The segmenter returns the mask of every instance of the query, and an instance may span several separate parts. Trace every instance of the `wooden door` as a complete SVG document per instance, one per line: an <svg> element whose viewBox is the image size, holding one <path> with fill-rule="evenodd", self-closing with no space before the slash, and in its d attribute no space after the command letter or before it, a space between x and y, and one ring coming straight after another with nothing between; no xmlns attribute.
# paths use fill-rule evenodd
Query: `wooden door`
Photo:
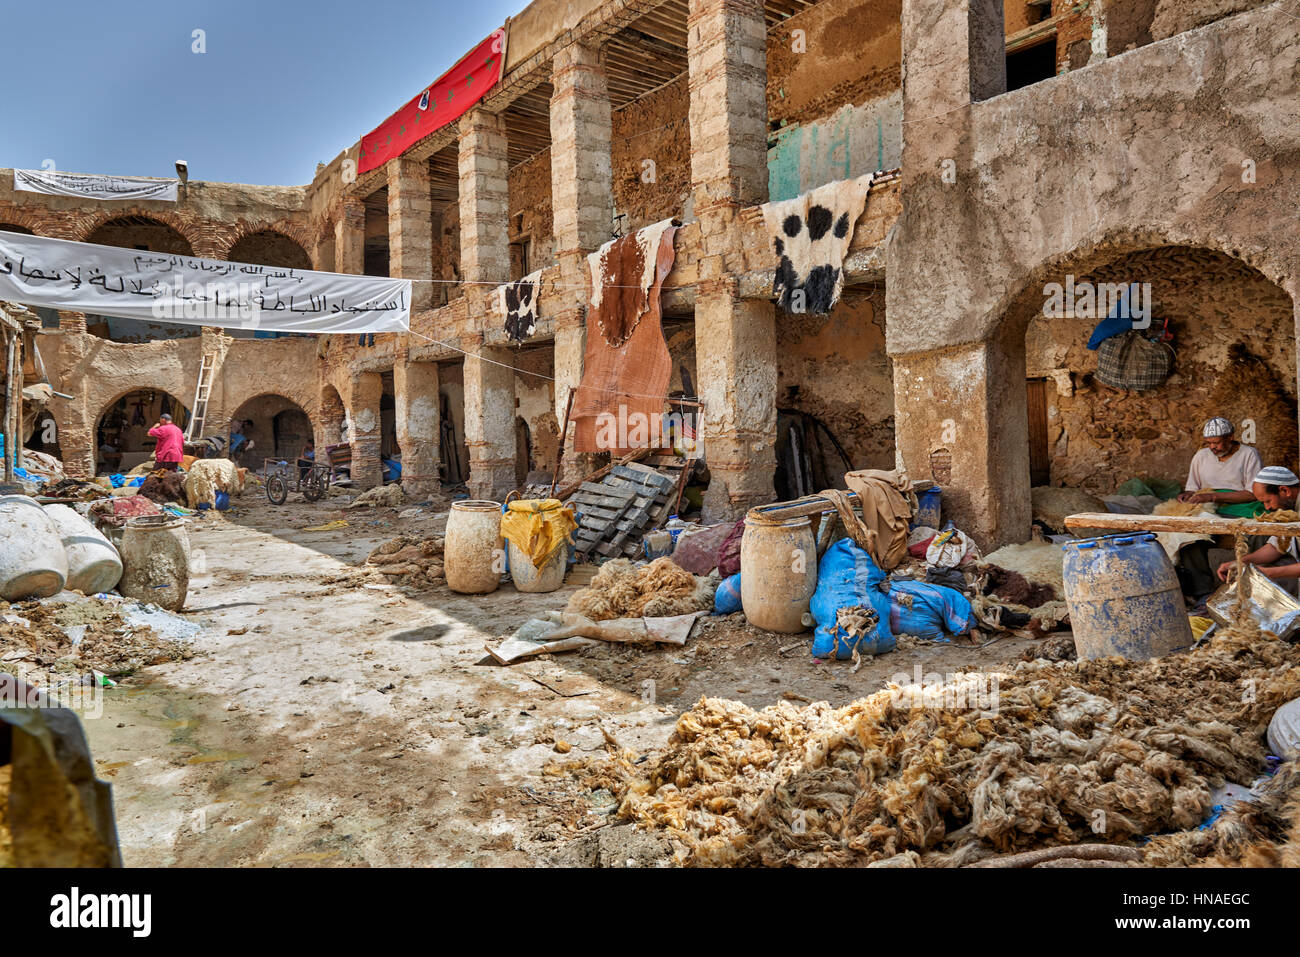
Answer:
<svg viewBox="0 0 1300 957"><path fill-rule="evenodd" d="M1031 486L1049 486L1051 477L1048 432L1048 380L1044 378L1028 379L1028 432Z"/></svg>

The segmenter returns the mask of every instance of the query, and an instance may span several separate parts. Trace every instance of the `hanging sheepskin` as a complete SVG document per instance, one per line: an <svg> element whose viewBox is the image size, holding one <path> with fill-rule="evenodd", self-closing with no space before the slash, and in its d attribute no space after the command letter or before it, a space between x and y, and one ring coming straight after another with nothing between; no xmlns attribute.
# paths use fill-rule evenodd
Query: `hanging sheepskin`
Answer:
<svg viewBox="0 0 1300 957"><path fill-rule="evenodd" d="M778 260L773 286L773 293L782 309L791 314L827 314L838 301L843 285L843 265L856 222L864 210L874 173L854 179L833 182L789 200L767 204L762 207L766 229L771 237Z"/></svg>
<svg viewBox="0 0 1300 957"><path fill-rule="evenodd" d="M540 291L541 269L520 279L499 287L499 309L505 317L504 327L508 338L514 342L522 342L532 336L535 331L538 317L538 299Z"/></svg>

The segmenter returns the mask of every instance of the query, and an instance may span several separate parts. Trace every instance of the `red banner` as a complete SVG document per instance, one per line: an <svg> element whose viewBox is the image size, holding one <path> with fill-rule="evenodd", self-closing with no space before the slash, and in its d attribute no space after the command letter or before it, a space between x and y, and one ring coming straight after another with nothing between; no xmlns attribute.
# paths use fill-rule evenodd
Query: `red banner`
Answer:
<svg viewBox="0 0 1300 957"><path fill-rule="evenodd" d="M429 87L406 104L375 129L362 137L357 172L365 173L404 153L422 139L457 119L484 97L501 79L505 57L505 28L496 31L466 55Z"/></svg>

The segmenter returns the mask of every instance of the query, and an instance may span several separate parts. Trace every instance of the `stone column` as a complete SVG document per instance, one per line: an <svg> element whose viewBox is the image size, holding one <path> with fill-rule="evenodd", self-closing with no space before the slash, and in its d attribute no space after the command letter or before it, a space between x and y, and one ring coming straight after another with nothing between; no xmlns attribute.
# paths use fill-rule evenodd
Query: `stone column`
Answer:
<svg viewBox="0 0 1300 957"><path fill-rule="evenodd" d="M1031 514L1023 332L1018 337L1010 331L999 339L929 352L894 355L895 429L898 456L912 479L933 479L943 487L943 513L987 551L1007 543L1024 541L1030 534ZM944 402L934 401L937 394L944 395Z"/></svg>
<svg viewBox="0 0 1300 957"><path fill-rule="evenodd" d="M509 280L507 139L501 119L481 109L474 109L460 120L459 153L459 199L462 278L467 283L501 283ZM482 286L467 286L466 295L477 293L486 298L489 289Z"/></svg>
<svg viewBox="0 0 1300 957"><path fill-rule="evenodd" d="M62 335L82 335L86 333L86 315L81 312L74 312L59 310L59 330Z"/></svg>
<svg viewBox="0 0 1300 957"><path fill-rule="evenodd" d="M767 200L766 129L766 30L762 0L691 0L688 24L689 110L692 150L692 190L702 241L695 319L697 376L705 413L700 433L711 478L705 501L705 517L712 522L737 517L751 506L772 500L775 463L777 366L774 305L769 301L741 300L733 275L742 269L742 239L738 218L740 208Z"/></svg>
<svg viewBox="0 0 1300 957"><path fill-rule="evenodd" d="M390 258L390 275L413 280L411 310L425 310L432 306L432 260L433 220L429 168L427 160L398 157L387 162L388 186L388 219Z"/></svg>
<svg viewBox="0 0 1300 957"><path fill-rule="evenodd" d="M69 477L87 479L94 478L97 447L96 427L99 410L91 405L90 388L81 388L72 400L55 400L55 404L50 411L54 414L58 432L56 437L61 452L64 471Z"/></svg>
<svg viewBox="0 0 1300 957"><path fill-rule="evenodd" d="M335 225L335 262L334 271L342 273L359 274L364 273L365 215L364 201L360 198L348 196L343 199L338 220Z"/></svg>
<svg viewBox="0 0 1300 957"><path fill-rule="evenodd" d="M461 340L465 350L464 373L465 433L470 462L469 490L472 498L499 501L516 486L515 465L516 446L514 426L515 414L515 373L510 362L510 351L505 348L484 346L481 340Z"/></svg>
<svg viewBox="0 0 1300 957"><path fill-rule="evenodd" d="M351 477L355 486L362 489L373 487L382 483L383 466L380 460L381 430L380 404L383 390L381 375L376 372L365 372L354 376L349 383L349 397L347 403L351 425L349 439L351 451Z"/></svg>
<svg viewBox="0 0 1300 957"><path fill-rule="evenodd" d="M942 114L1006 91L1005 25L1002 0L904 0L902 19L902 43L904 62L904 113L920 118Z"/></svg>
<svg viewBox="0 0 1300 957"><path fill-rule="evenodd" d="M581 380L586 337L585 312L589 297L589 272L585 256L611 237L613 216L611 140L612 114L604 70L596 47L576 43L561 50L553 62L553 93L550 105L553 232L560 271L560 310L555 314L554 359L556 418L562 428L569 395ZM580 466L565 435L564 472L572 477Z"/></svg>
<svg viewBox="0 0 1300 957"><path fill-rule="evenodd" d="M412 497L422 498L440 487L438 468L440 459L439 377L437 363L401 359L394 364L395 418L397 440L402 452L402 485L405 492Z"/></svg>
<svg viewBox="0 0 1300 957"><path fill-rule="evenodd" d="M495 285L509 280L507 140L501 119L477 108L460 120L459 161L459 201L462 275L472 328L479 328L488 315ZM499 500L514 487L514 374L508 350L484 346L481 334L462 340L466 355L464 365L465 432L470 461L470 490L473 497Z"/></svg>

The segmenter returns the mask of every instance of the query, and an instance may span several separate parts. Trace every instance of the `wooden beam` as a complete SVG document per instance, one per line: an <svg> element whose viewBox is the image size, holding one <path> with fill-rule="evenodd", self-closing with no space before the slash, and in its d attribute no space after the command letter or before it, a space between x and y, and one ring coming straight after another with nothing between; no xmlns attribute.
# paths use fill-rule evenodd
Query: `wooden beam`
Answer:
<svg viewBox="0 0 1300 957"><path fill-rule="evenodd" d="M1300 537L1300 523L1266 522L1242 518L1232 518L1213 515L1179 516L1145 515L1132 515L1109 513L1078 513L1065 518L1067 528L1089 528L1112 529L1118 532L1167 532L1218 535L1261 535L1294 538Z"/></svg>

